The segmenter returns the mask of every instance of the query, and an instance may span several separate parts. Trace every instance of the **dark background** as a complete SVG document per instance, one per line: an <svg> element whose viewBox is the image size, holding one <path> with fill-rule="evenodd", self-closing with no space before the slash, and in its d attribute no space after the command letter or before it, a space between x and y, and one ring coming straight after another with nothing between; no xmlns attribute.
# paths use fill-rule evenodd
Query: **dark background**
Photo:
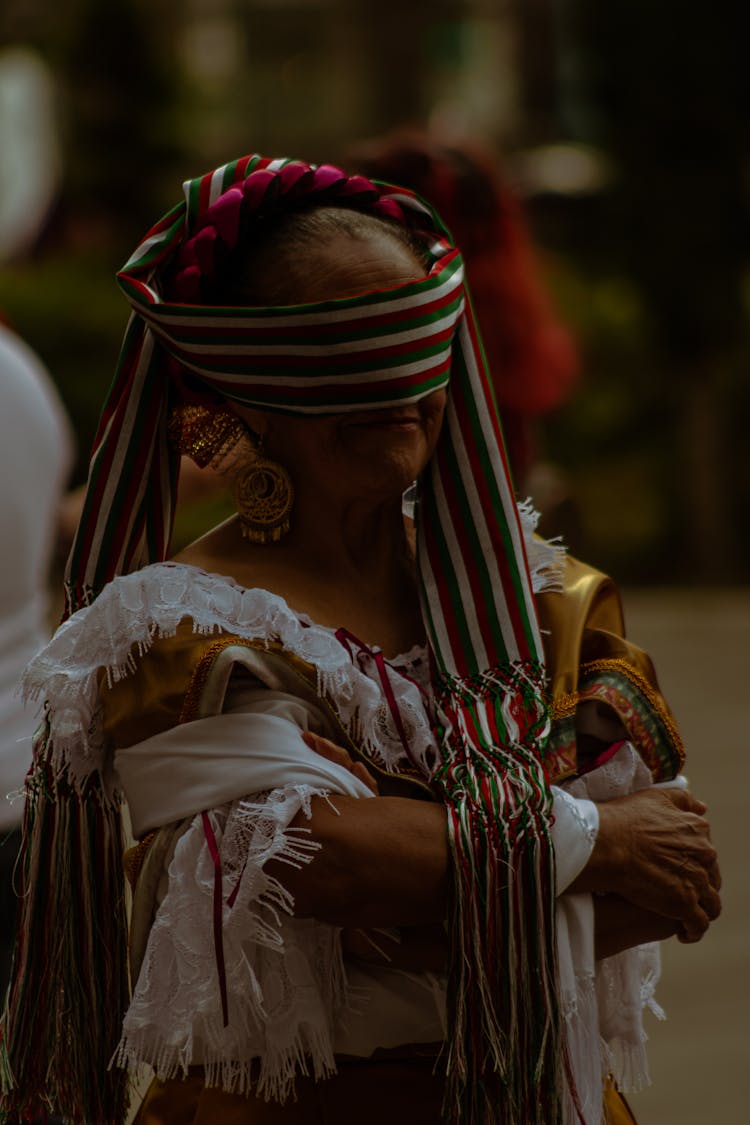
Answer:
<svg viewBox="0 0 750 1125"><path fill-rule="evenodd" d="M631 635L652 653L689 748L687 773L696 794L708 802L725 880L723 917L697 947L664 943L665 976L658 994L670 1022L647 1021L654 1087L633 1099L643 1125L727 1125L747 1119L748 905L750 893L744 825L750 775L744 708L750 609L750 548L748 180L748 5L667 0L98 0L3 0L0 4L0 217L12 195L21 217L40 211L22 238L18 218L0 251L0 309L45 359L73 417L80 448L75 484L81 481L101 401L112 374L128 311L113 278L146 228L180 197L179 182L247 151L336 161L357 141L406 123L483 138L522 197L551 293L581 347L583 372L575 395L540 427L539 454L557 468L575 511L575 548L626 586L625 606ZM18 62L43 62L54 130L33 122L18 129L2 95L2 72Z"/></svg>
<svg viewBox="0 0 750 1125"><path fill-rule="evenodd" d="M0 63L24 49L45 63L52 90L58 156L26 158L0 133L0 195L9 176L49 186L49 199L36 234L0 257L0 310L46 361L70 411L81 443L75 483L84 478L86 455L103 395L111 375L127 313L113 276L146 228L180 197L180 181L248 151L335 161L356 141L405 123L483 139L521 195L554 300L581 346L584 372L575 395L540 427L539 455L559 468L576 511L575 550L628 584L738 584L750 574L748 419L748 120L748 22L741 4L664 0L194 0L4 0L0 13Z"/></svg>

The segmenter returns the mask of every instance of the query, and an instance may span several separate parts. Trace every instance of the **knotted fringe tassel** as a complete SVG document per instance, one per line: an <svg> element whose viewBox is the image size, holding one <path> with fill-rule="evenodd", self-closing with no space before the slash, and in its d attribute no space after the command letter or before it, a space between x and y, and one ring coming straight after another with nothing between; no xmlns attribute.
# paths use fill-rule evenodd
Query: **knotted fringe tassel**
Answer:
<svg viewBox="0 0 750 1125"><path fill-rule="evenodd" d="M448 1013L452 1032L447 1048L447 1081L443 1113L445 1121L473 1125L557 1125L562 1121L564 1087L561 1024L555 988L554 863L549 831L551 798L539 757L547 729L538 671L517 666L466 678L443 676L438 703L444 728L445 762L435 779L446 803L454 866L453 895L449 910L452 973L449 978Z"/></svg>
<svg viewBox="0 0 750 1125"><path fill-rule="evenodd" d="M109 1065L119 1039L128 994L126 948L126 921L122 866L122 837L119 807L105 795L99 775L91 775L78 789L72 786L65 771L54 769L44 739L28 780L22 852L17 875L19 914L13 972L2 1023L0 1120L60 1114L79 1125L122 1125L128 1106L128 1074Z"/></svg>

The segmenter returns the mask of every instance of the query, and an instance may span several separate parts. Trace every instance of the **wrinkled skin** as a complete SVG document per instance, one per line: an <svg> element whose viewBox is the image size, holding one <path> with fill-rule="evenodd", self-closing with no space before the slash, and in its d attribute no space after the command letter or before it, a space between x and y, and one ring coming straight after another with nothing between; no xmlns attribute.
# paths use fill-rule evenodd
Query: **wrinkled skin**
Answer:
<svg viewBox="0 0 750 1125"><path fill-rule="evenodd" d="M395 798L366 801L336 797L337 817L314 802L312 822L304 822L335 855L318 856L300 878L281 876L297 898L297 912L342 924L344 949L349 956L407 969L436 970L443 966L446 953L445 933L439 919L444 915L449 861L443 809L428 803ZM681 942L698 942L720 912L720 874L704 804L684 789L649 789L599 805L600 827L590 861L568 890L595 893L596 957L608 956L635 945L676 935ZM394 867L373 862L379 847L379 809L387 803L385 823L393 844L393 813L408 816L419 844L412 849L408 832L398 841L398 880L393 884ZM320 736L307 731L302 737L311 749L355 774L377 795L377 784L364 765L353 761L347 750ZM346 865L362 862L356 876L360 894L347 893L337 878L336 851ZM388 893L390 900L378 916L378 905ZM390 935L377 927L399 927ZM418 921L419 907L424 908L423 920Z"/></svg>

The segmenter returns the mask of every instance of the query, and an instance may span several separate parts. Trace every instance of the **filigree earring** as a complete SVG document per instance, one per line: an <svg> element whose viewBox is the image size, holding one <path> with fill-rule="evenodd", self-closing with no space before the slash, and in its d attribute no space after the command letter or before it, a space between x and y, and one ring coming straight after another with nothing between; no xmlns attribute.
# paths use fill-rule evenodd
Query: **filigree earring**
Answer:
<svg viewBox="0 0 750 1125"><path fill-rule="evenodd" d="M239 473L235 481L234 496L240 522L242 536L251 542L261 544L279 541L290 529L290 516L294 499L294 490L290 477L282 465L263 456L263 440L260 436L256 456L250 465Z"/></svg>
<svg viewBox="0 0 750 1125"><path fill-rule="evenodd" d="M183 404L174 408L169 418L168 435L171 442L180 453L189 456L200 468L217 467L243 438L247 438L247 429L237 416L223 407L212 409L207 406L196 404Z"/></svg>

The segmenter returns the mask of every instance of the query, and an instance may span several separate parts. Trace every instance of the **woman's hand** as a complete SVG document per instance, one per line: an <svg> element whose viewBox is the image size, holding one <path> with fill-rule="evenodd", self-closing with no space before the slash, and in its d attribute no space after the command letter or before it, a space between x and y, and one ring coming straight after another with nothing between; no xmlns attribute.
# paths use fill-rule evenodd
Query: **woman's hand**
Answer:
<svg viewBox="0 0 750 1125"><path fill-rule="evenodd" d="M356 762L346 749L326 738L311 731L304 731L301 738L311 750L335 764L348 770L368 787L376 797L379 792L377 782L364 763Z"/></svg>
<svg viewBox="0 0 750 1125"><path fill-rule="evenodd" d="M650 942L662 941L678 933L680 924L677 920L645 910L637 906L618 895L609 894L594 896L595 940L595 956L597 960L608 957L627 949Z"/></svg>
<svg viewBox="0 0 750 1125"><path fill-rule="evenodd" d="M672 920L679 940L686 942L698 941L721 910L719 891L721 883L716 852L711 843L709 824L705 818L706 806L684 789L653 788L598 805L600 824L596 843L588 865L569 889L618 895L645 911Z"/></svg>

